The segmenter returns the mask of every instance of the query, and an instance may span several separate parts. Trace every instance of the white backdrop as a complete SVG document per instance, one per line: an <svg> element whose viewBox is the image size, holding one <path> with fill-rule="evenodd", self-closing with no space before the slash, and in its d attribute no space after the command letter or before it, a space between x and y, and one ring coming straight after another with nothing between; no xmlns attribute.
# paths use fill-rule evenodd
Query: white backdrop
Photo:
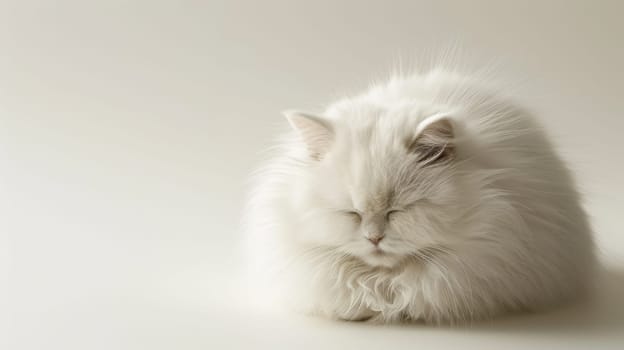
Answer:
<svg viewBox="0 0 624 350"><path fill-rule="evenodd" d="M623 162L624 25L620 17L624 8L618 1L291 1L6 1L0 2L0 228L4 244L0 264L6 268L2 278L3 341L6 349L139 349L304 348L453 347L561 347L624 347L624 339L618 334L624 327L624 240L618 220L624 207ZM495 62L519 98L540 115L579 178L606 266L597 304L546 315L520 317L462 330L438 330L420 327L376 327L249 312L228 293L240 256L236 246L246 176L259 163L260 152L286 123L278 112L288 108L318 110L338 96L365 88L372 79L381 79L401 57L408 62L456 45L462 48L467 65L483 66Z"/></svg>

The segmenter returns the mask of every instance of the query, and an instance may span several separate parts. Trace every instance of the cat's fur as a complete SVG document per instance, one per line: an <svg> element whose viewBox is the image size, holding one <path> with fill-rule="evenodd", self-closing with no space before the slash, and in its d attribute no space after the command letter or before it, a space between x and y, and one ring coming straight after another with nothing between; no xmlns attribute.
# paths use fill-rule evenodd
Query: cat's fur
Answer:
<svg viewBox="0 0 624 350"><path fill-rule="evenodd" d="M533 116L501 95L480 78L435 69L427 73L391 79L361 95L338 101L316 117L293 111L286 114L293 128L276 149L276 155L258 174L247 212L248 250L254 294L262 300L288 304L305 312L345 320L371 319L386 322L402 320L422 320L432 323L453 323L487 318L513 310L535 310L559 304L582 294L587 288L595 260L590 228L571 175ZM378 248L372 243L383 236Z"/></svg>

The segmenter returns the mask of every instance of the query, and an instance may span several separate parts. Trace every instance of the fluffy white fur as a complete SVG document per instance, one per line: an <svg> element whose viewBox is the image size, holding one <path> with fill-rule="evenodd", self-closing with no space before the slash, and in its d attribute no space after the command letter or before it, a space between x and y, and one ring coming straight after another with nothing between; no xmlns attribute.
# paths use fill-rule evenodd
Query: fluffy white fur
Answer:
<svg viewBox="0 0 624 350"><path fill-rule="evenodd" d="M424 74L393 78L361 95L337 101L316 117L296 112L286 113L293 129L275 149L276 155L257 175L246 216L250 273L255 296L264 302L286 303L304 312L345 320L370 319L385 322L420 319L430 323L455 323L492 317L508 311L541 309L562 303L585 292L594 266L594 250L588 222L570 173L531 114L501 95L482 79L437 69ZM369 238L382 239L376 246Z"/></svg>

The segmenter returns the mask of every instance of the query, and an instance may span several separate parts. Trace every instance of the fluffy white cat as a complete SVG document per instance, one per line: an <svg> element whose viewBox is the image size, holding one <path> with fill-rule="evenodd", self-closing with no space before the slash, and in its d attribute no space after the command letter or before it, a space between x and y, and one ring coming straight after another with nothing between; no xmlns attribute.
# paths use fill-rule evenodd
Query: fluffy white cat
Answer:
<svg viewBox="0 0 624 350"><path fill-rule="evenodd" d="M264 302L286 303L304 312L340 319L381 321L422 320L429 323L455 323L492 317L508 311L541 309L565 302L582 294L587 289L595 262L591 231L570 173L533 117L479 78L438 69L406 77L397 77L358 96L340 100L318 115L296 112L285 113L293 129L275 149L276 155L258 174L246 214L249 263L254 295Z"/></svg>

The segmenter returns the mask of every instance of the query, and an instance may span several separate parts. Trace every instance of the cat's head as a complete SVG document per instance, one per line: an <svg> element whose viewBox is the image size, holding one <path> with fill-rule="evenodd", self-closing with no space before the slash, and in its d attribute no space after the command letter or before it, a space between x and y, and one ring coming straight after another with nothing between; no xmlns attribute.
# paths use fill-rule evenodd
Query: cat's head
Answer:
<svg viewBox="0 0 624 350"><path fill-rule="evenodd" d="M286 112L287 118L296 132L304 163L302 172L298 175L292 196L297 217L299 238L311 246L325 246L358 258L372 266L393 267L405 259L417 255L419 250L434 246L439 242L447 224L457 216L457 203L461 200L460 185L456 176L457 155L456 142L456 122L446 113L428 112L419 108L410 107L393 110L366 109L333 111L331 116L318 116L297 112Z"/></svg>

